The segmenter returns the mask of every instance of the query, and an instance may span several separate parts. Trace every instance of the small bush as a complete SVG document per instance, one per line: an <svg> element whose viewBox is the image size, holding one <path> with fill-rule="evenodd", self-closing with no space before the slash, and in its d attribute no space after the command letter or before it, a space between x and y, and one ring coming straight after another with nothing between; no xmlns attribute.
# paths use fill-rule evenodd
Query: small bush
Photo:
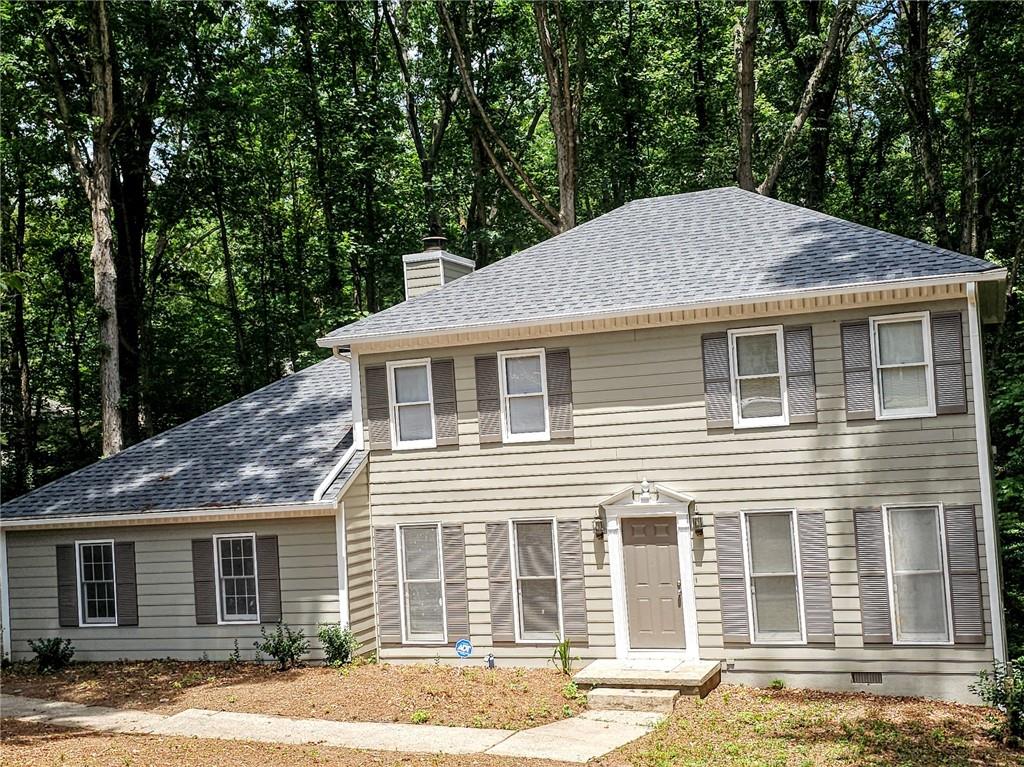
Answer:
<svg viewBox="0 0 1024 767"><path fill-rule="evenodd" d="M560 670L563 675L568 676L572 676L572 665L574 660L579 660L579 656L573 656L570 639L558 637L558 641L554 649L552 656L552 663Z"/></svg>
<svg viewBox="0 0 1024 767"><path fill-rule="evenodd" d="M784 680L780 679L775 679L770 682L770 688L774 690L781 690L785 689L785 684Z"/></svg>
<svg viewBox="0 0 1024 767"><path fill-rule="evenodd" d="M1019 746L1024 740L1024 656L1004 663L997 660L991 673L986 670L979 672L978 681L970 686L970 690L977 695L987 704L997 708L1005 714L1006 720L996 727L993 734L1000 740L1009 745Z"/></svg>
<svg viewBox="0 0 1024 767"><path fill-rule="evenodd" d="M42 638L35 641L29 640L30 649L37 655L38 671L42 673L52 670L60 670L70 665L75 652L70 640L56 637Z"/></svg>
<svg viewBox="0 0 1024 767"><path fill-rule="evenodd" d="M232 651L228 657L228 663L233 666L241 663L241 656L240 652L237 637L234 641L234 647Z"/></svg>
<svg viewBox="0 0 1024 767"><path fill-rule="evenodd" d="M415 724L421 724L426 723L430 718L430 713L424 710L416 710L411 716L411 722Z"/></svg>
<svg viewBox="0 0 1024 767"><path fill-rule="evenodd" d="M351 662L358 647L359 643L352 631L348 628L342 628L340 624L321 624L318 628L318 638L323 648L326 664L335 667L341 667Z"/></svg>
<svg viewBox="0 0 1024 767"><path fill-rule="evenodd" d="M279 664L278 670L282 671L286 670L291 666L299 665L301 659L309 650L309 643L301 629L294 631L286 624L279 624L273 633L268 634L265 627L261 627L262 641L253 642L257 650L277 660Z"/></svg>

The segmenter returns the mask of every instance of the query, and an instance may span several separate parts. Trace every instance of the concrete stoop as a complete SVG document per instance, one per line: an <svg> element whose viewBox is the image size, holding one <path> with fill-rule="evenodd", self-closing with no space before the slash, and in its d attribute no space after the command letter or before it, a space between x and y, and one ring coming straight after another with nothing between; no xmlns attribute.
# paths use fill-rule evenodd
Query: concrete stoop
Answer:
<svg viewBox="0 0 1024 767"><path fill-rule="evenodd" d="M588 705L592 709L656 712L666 714L671 712L678 697L684 695L704 697L719 685L721 677L720 663L713 661L694 661L680 662L673 660L629 661L599 660L593 662L575 675L574 680L579 688L588 691Z"/></svg>

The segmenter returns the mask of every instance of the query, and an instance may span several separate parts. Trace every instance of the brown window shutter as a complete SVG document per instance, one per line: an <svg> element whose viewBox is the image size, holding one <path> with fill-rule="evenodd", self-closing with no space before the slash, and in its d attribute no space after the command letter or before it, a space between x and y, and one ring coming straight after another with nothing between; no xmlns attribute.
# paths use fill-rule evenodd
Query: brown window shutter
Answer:
<svg viewBox="0 0 1024 767"><path fill-rule="evenodd" d="M402 631L400 605L400 589L398 571L398 554L396 530L393 526L379 526L373 528L373 538L377 591L378 630L380 643L386 645L402 644Z"/></svg>
<svg viewBox="0 0 1024 767"><path fill-rule="evenodd" d="M453 359L431 359L432 392L435 427L435 439L438 446L459 444L457 404L456 398L455 368Z"/></svg>
<svg viewBox="0 0 1024 767"><path fill-rule="evenodd" d="M465 549L465 538L463 524L444 524L441 529L444 576L444 589L447 630L447 642L452 643L469 636L468 596L466 574Z"/></svg>
<svg viewBox="0 0 1024 767"><path fill-rule="evenodd" d="M803 594L807 641L811 643L835 643L829 562L825 516L823 511L797 511L801 571L801 584Z"/></svg>
<svg viewBox="0 0 1024 767"><path fill-rule="evenodd" d="M785 328L784 336L787 384L787 394L789 418L791 423L812 423L817 421L817 411L812 330L810 326L795 328Z"/></svg>
<svg viewBox="0 0 1024 767"><path fill-rule="evenodd" d="M574 437L571 368L570 353L568 349L546 350L545 356L550 435L551 439L570 438Z"/></svg>
<svg viewBox="0 0 1024 767"><path fill-rule="evenodd" d="M559 569L562 606L562 621L564 629L564 638L575 644L585 645L588 641L588 618L587 614L581 529L580 520L562 520L557 522Z"/></svg>
<svg viewBox="0 0 1024 767"><path fill-rule="evenodd" d="M116 542L114 546L114 553L116 584L116 600L117 620L118 626L137 626L139 622L136 573L135 546L133 542Z"/></svg>
<svg viewBox="0 0 1024 767"><path fill-rule="evenodd" d="M196 623L200 625L205 624L216 624L218 621L216 599L216 589L214 563L214 550L212 538L192 539L192 560Z"/></svg>
<svg viewBox="0 0 1024 767"><path fill-rule="evenodd" d="M875 419L875 411L870 333L870 324L868 319L841 323L841 333L842 355L847 421L856 420Z"/></svg>
<svg viewBox="0 0 1024 767"><path fill-rule="evenodd" d="M388 381L386 365L366 367L365 374L369 445L370 449L391 449L391 432Z"/></svg>
<svg viewBox="0 0 1024 767"><path fill-rule="evenodd" d="M486 524L486 535L492 643L506 643L515 642L513 586L511 575L511 557L508 522L496 522Z"/></svg>
<svg viewBox="0 0 1024 767"><path fill-rule="evenodd" d="M716 513L713 518L722 618L723 642L728 643L750 643L750 636L748 596L745 576L741 527L741 519L739 513Z"/></svg>
<svg viewBox="0 0 1024 767"><path fill-rule="evenodd" d="M59 626L64 627L77 627L80 621L76 551L74 544L62 544L56 546L56 565L58 589L58 608Z"/></svg>
<svg viewBox="0 0 1024 767"><path fill-rule="evenodd" d="M480 444L501 442L502 438L497 354L479 356L475 358L475 370L479 433Z"/></svg>
<svg viewBox="0 0 1024 767"><path fill-rule="evenodd" d="M944 506L944 520L951 594L954 641L958 644L979 644L985 642L985 633L980 573L980 562L975 512L974 506Z"/></svg>
<svg viewBox="0 0 1024 767"><path fill-rule="evenodd" d="M731 382L730 377L728 339L727 334L723 332L702 335L703 372L706 406L707 428L731 428L733 424Z"/></svg>
<svg viewBox="0 0 1024 767"><path fill-rule="evenodd" d="M863 640L865 644L892 644L893 634L887 573L887 564L881 508L861 508L854 510L854 528L861 608Z"/></svg>
<svg viewBox="0 0 1024 767"><path fill-rule="evenodd" d="M276 535L256 536L256 549L258 584L258 596L260 617L261 623L279 623L282 619L282 599L280 581L280 573L278 539Z"/></svg>
<svg viewBox="0 0 1024 767"><path fill-rule="evenodd" d="M962 318L959 312L931 314L932 349L936 405L936 414L967 413L967 402Z"/></svg>

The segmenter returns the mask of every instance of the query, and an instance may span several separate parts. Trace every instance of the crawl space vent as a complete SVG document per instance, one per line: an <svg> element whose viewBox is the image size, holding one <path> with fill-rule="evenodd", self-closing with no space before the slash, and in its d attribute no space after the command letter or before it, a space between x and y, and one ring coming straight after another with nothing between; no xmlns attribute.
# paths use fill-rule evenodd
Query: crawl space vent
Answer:
<svg viewBox="0 0 1024 767"><path fill-rule="evenodd" d="M883 680L882 672L852 672L851 675L852 682L856 684L882 684Z"/></svg>

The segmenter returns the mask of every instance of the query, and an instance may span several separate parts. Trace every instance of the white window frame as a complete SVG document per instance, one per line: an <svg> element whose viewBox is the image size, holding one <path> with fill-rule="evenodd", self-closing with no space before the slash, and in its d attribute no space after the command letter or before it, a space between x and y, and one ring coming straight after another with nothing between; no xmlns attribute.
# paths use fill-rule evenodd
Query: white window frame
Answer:
<svg viewBox="0 0 1024 767"><path fill-rule="evenodd" d="M544 348L505 351L497 353L500 396L500 402L502 437L504 443L550 441L550 428L548 390L546 375L546 358ZM510 424L510 413L507 401L512 398L525 397L535 397L539 394L529 394L519 395L507 393L507 371L505 360L510 359L521 358L539 356L541 379L541 393L543 404L544 430L540 432L512 434Z"/></svg>
<svg viewBox="0 0 1024 767"><path fill-rule="evenodd" d="M418 645L429 644L447 644L447 606L445 588L445 578L441 529L441 524L433 522L413 522L397 524L396 531L400 596L400 612L403 644L414 644ZM413 527L434 527L436 532L436 542L438 558L438 580L440 584L441 598L442 630L440 636L413 635L409 628L406 586L408 582L405 571L404 540L403 529ZM433 582L425 580L417 580L413 582Z"/></svg>
<svg viewBox="0 0 1024 767"><path fill-rule="evenodd" d="M79 628L109 627L118 625L117 598L117 575L115 551L115 541L111 539L104 539L100 540L75 540L76 582L79 624ZM114 597L114 615L111 620L93 621L86 621L84 590L84 583L82 567L81 547L89 545L109 545L111 549L111 558L113 575Z"/></svg>
<svg viewBox="0 0 1024 767"><path fill-rule="evenodd" d="M538 645L556 645L560 637L564 637L564 615L562 599L561 577L559 555L557 520L552 517L528 517L509 520L509 531L513 603L513 612L516 642ZM539 638L535 636L526 636L523 631L521 616L521 602L519 585L520 577L518 571L518 537L516 525L520 523L536 523L539 522L549 523L551 527L554 574L558 612L558 635L550 638ZM549 580L551 577L523 576L526 580Z"/></svg>
<svg viewBox="0 0 1024 767"><path fill-rule="evenodd" d="M787 374L785 362L784 329L782 325L748 328L730 329L728 333L730 364L730 378L734 428L751 428L789 425ZM736 339L745 336L768 335L773 333L776 337L778 364L778 373L782 411L782 415L750 418L743 417L740 405L740 381L774 377L775 374L739 376Z"/></svg>
<svg viewBox="0 0 1024 767"><path fill-rule="evenodd" d="M930 311L916 312L870 317L870 336L872 359L872 378L876 420L885 420L936 416L936 401L934 387L934 365L932 353L932 342L930 326ZM925 371L927 403L924 407L892 409L886 409L883 403L881 373L882 369L910 367L919 367L923 364ZM922 334L923 363L908 363L881 365L880 360L880 347L877 329L879 325L912 322L919 321Z"/></svg>
<svg viewBox="0 0 1024 767"><path fill-rule="evenodd" d="M219 625L253 625L261 623L261 610L259 592L258 555L256 544L256 535L253 531L245 533L239 533L217 534L213 535L214 553L215 587L217 610L217 621ZM256 594L257 610L255 618L250 617L240 618L230 618L226 617L222 603L222 597L221 593L222 587L221 578L220 549L219 542L224 539L244 539L248 538L252 539L254 568L253 576L256 587Z"/></svg>
<svg viewBox="0 0 1024 767"><path fill-rule="evenodd" d="M405 450L431 448L436 447L436 434L431 363L430 357L410 360L390 361L386 363L388 379L392 450ZM419 406L429 404L431 437L423 440L401 440L398 414L399 408L412 405ZM397 399L397 391L395 379L395 369L410 367L425 367L426 372L427 400L414 402L399 403Z"/></svg>
<svg viewBox="0 0 1024 767"><path fill-rule="evenodd" d="M806 611L802 586L802 568L799 554L800 549L798 521L795 509L759 509L740 512L745 584L748 604L748 620L751 643L757 645L790 645L807 644L806 627ZM790 514L791 537L798 608L799 636L773 637L759 637L756 616L756 605L753 592L754 578L767 574L755 576L752 572L752 552L748 527L748 517L768 514Z"/></svg>
<svg viewBox="0 0 1024 767"><path fill-rule="evenodd" d="M944 505L939 503L905 504L883 505L883 525L886 560L886 565L893 644L912 646L942 646L953 645L955 641L953 623L951 589L951 581L949 571L947 545L944 522ZM895 573L892 554L892 541L890 529L890 511L916 508L930 508L935 510L938 517L937 533L941 563L941 571L907 571L915 573L929 573L940 572L944 581L945 604L947 623L947 640L933 639L914 640L900 639L897 618L897 608L895 584Z"/></svg>

